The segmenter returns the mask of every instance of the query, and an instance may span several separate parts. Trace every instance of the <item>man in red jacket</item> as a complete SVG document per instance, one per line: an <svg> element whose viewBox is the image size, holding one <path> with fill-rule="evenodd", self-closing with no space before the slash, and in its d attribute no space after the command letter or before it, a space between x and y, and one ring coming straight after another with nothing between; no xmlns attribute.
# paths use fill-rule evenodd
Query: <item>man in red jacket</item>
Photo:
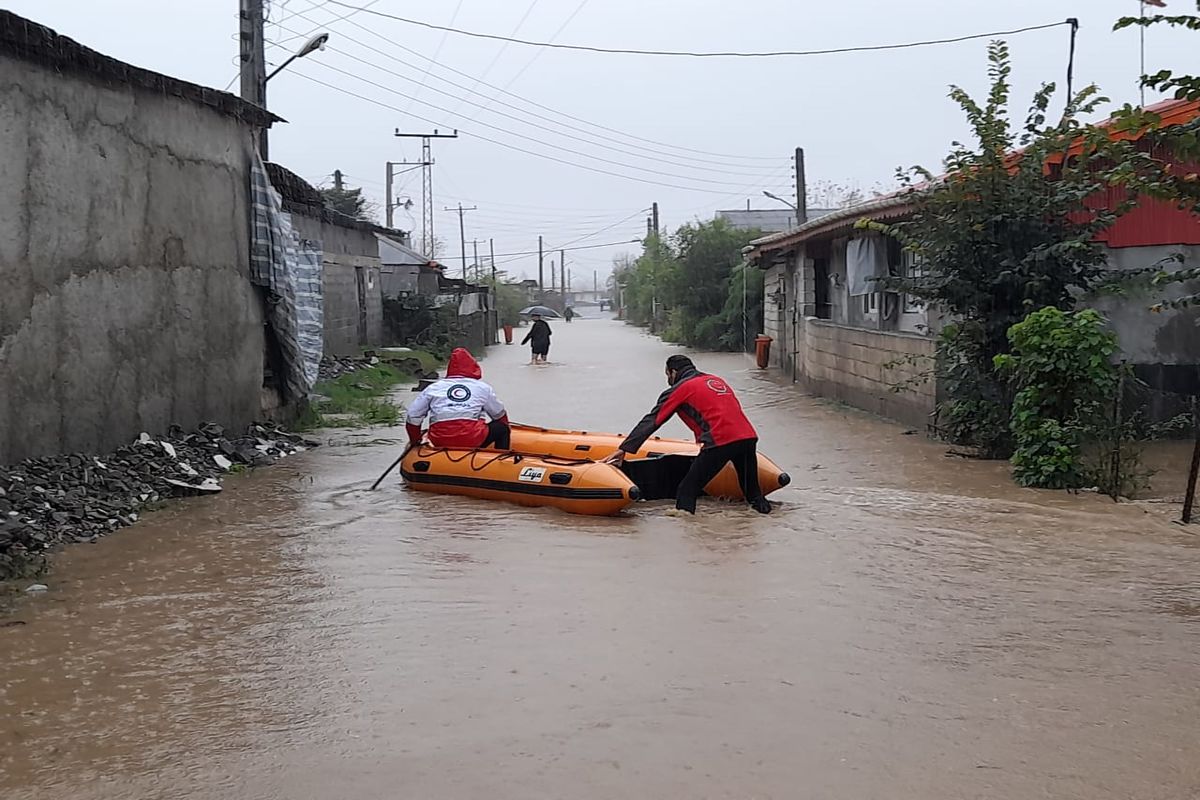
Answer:
<svg viewBox="0 0 1200 800"><path fill-rule="evenodd" d="M430 418L428 434L429 442L436 447L473 449L486 447L501 450L509 449L511 433L506 411L492 387L482 380L482 372L478 363L465 348L455 348L451 354L444 379L432 383L413 401L408 410L406 424L410 448L420 443L424 419ZM491 420L485 423L485 416Z"/></svg>
<svg viewBox="0 0 1200 800"><path fill-rule="evenodd" d="M604 460L619 467L627 454L637 452L647 439L675 413L693 432L701 450L677 490L676 509L694 514L697 500L704 488L727 463L733 462L743 494L750 506L760 513L770 513L771 505L762 494L758 479L757 450L757 434L732 390L721 378L698 371L689 357L674 354L666 361L666 374L669 387L659 398L654 408L639 422L614 454Z"/></svg>

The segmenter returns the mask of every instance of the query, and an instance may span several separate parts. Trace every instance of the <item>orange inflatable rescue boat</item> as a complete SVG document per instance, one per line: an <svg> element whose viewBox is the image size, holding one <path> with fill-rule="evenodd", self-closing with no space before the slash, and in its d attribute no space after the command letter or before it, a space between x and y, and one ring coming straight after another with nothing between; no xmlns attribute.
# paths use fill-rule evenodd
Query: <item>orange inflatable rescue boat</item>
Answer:
<svg viewBox="0 0 1200 800"><path fill-rule="evenodd" d="M622 471L641 488L641 500L673 498L680 482L700 450L700 445L691 441L651 436L637 452L628 456ZM589 459L598 461L614 453L626 437L620 434L598 433L544 428L513 423L511 427L511 449L518 452L543 454L563 458ZM790 476L760 451L758 455L759 484L764 495L768 495L790 484ZM743 496L732 465L728 463L705 488L705 494L712 497L740 500Z"/></svg>
<svg viewBox="0 0 1200 800"><path fill-rule="evenodd" d="M618 468L583 458L561 458L550 454L538 456L509 451L451 449L422 445L409 451L401 461L401 474L409 487L416 490L511 502L526 506L551 506L570 513L589 515L614 515L641 497L640 488Z"/></svg>

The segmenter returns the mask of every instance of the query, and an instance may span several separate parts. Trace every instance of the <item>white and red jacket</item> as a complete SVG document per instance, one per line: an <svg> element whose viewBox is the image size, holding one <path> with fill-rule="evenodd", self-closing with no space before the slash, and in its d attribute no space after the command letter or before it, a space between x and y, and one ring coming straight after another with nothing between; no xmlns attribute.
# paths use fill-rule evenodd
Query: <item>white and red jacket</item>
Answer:
<svg viewBox="0 0 1200 800"><path fill-rule="evenodd" d="M466 349L456 347L449 360L445 378L435 382L425 389L410 406L407 413L406 428L410 441L419 441L426 416L430 421L428 436L429 442L436 447L477 448L487 439L488 427L484 417L507 422L506 410L491 386L481 380L481 367Z"/></svg>

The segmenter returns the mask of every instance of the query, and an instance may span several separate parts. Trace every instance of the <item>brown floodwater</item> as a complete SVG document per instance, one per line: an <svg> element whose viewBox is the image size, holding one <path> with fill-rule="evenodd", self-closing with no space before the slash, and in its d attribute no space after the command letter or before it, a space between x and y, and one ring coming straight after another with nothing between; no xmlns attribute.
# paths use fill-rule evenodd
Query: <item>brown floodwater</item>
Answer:
<svg viewBox="0 0 1200 800"><path fill-rule="evenodd" d="M904 429L803 395L739 355L700 355L696 361L734 384L760 431L763 449L794 476L771 517L710 501L693 520L665 516L669 503L641 504L623 517L601 519L406 491L394 478L374 493L365 490L397 454L401 429L327 434L330 445L230 482L223 494L178 504L94 545L70 548L57 559L45 594L23 598L0 631L0 797L10 800L317 798L886 798L896 800L943 798L1200 798L1200 538L1173 524L1173 506L1017 489L1001 464L966 462ZM673 349L613 321L579 320L556 324L551 366L528 367L523 347L493 347L483 366L517 421L600 430L628 430L663 387L662 361Z"/></svg>

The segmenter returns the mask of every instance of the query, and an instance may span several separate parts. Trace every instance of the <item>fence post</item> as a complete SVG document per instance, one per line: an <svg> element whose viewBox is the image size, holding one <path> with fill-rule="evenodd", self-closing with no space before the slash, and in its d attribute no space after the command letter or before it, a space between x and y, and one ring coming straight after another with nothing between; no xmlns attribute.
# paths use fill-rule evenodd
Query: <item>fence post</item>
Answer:
<svg viewBox="0 0 1200 800"><path fill-rule="evenodd" d="M1114 402L1112 438L1112 455L1110 497L1115 501L1119 501L1121 485L1121 446L1123 437L1122 433L1122 410L1124 389L1125 366L1123 362L1118 376L1118 380Z"/></svg>
<svg viewBox="0 0 1200 800"><path fill-rule="evenodd" d="M1188 480L1187 488L1181 518L1182 524L1190 524L1191 520L1196 490L1197 475L1200 470L1200 420L1198 416L1197 396L1191 396L1191 407L1194 441L1194 445Z"/></svg>

